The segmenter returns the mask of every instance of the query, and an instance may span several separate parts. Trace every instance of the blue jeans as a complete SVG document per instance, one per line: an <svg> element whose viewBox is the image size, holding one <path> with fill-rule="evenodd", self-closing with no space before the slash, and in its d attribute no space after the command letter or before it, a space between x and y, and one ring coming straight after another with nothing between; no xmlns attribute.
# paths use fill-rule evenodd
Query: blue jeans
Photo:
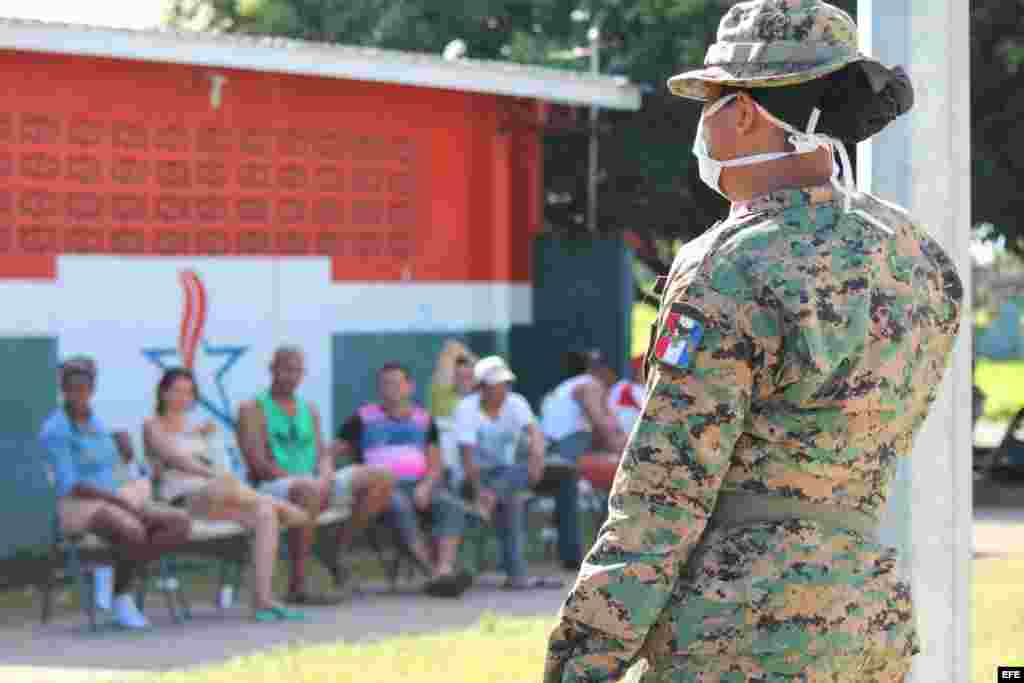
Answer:
<svg viewBox="0 0 1024 683"><path fill-rule="evenodd" d="M554 492L558 525L558 547L559 557L564 563L578 565L582 560L581 533L578 516L579 502L578 486L579 475L559 477L556 481L549 477L547 469L541 486L551 492L557 485L557 492ZM577 432L551 444L551 454L559 459L575 465L580 456L593 448L593 435L589 432Z"/></svg>
<svg viewBox="0 0 1024 683"><path fill-rule="evenodd" d="M383 521L397 531L401 542L410 549L419 537L418 515L413 502L413 493L418 482L415 480L399 481L393 493L391 503L383 516ZM451 496L446 497L442 494L448 493L447 487L438 482L433 487L431 504L428 512L431 518L431 536L435 539L461 536L464 530L464 515L461 509L452 501Z"/></svg>
<svg viewBox="0 0 1024 683"><path fill-rule="evenodd" d="M510 579L525 577L527 573L527 565L524 555L526 532L526 503L530 490L527 465L522 464L491 467L481 472L481 486L495 491L497 502L494 514L494 522L501 552L501 566Z"/></svg>
<svg viewBox="0 0 1024 683"><path fill-rule="evenodd" d="M581 534L579 519L579 496L578 485L579 477L574 468L569 469L559 466L554 462L549 462L545 468L544 475L540 482L533 489L537 495L554 497L555 503L555 513L558 532L558 539L557 543L559 559L565 564L578 565L582 559Z"/></svg>
<svg viewBox="0 0 1024 683"><path fill-rule="evenodd" d="M581 563L583 554L579 516L579 505L578 476L575 472L548 466L541 481L533 489L537 495L554 497L558 536L557 545L559 558L562 562L576 567ZM505 490L512 489L520 491L529 491L528 472L526 464L491 468L481 472L481 478L484 486L499 491L499 487ZM520 516L524 518L521 523L525 534L525 509ZM492 477L496 485L489 486L487 477ZM510 543L515 543L515 539L510 539Z"/></svg>

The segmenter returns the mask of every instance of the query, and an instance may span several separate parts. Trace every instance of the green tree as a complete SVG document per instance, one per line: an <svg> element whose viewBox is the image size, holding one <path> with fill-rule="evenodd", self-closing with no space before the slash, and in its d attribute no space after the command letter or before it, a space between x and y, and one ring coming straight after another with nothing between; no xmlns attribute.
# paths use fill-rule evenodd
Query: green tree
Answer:
<svg viewBox="0 0 1024 683"><path fill-rule="evenodd" d="M168 20L173 24L231 32L280 35L303 39L438 53L454 38L465 41L469 58L504 59L566 69L587 70L588 58L575 55L574 48L586 47L589 24L599 21L603 31L602 72L627 76L644 90L644 107L637 113L602 112L598 227L601 234L625 234L651 272L665 271L676 245L699 234L727 211L725 201L700 183L690 151L700 107L669 95L664 83L670 75L701 64L707 45L714 40L718 22L731 0L476 0L456 3L450 0L173 0ZM545 142L546 229L571 236L585 231L588 125L585 109L576 111L576 125L548 132ZM857 0L842 0L838 4L853 12Z"/></svg>
<svg viewBox="0 0 1024 683"><path fill-rule="evenodd" d="M1024 257L1024 227L1017 223L1024 214L1024 196L1020 192L1017 181L1024 172L1024 159L1021 155L1022 147L1016 142L1024 138L1024 14L1020 3L997 0L973 0L971 8L971 55L970 76L972 119L971 145L972 149L972 224L991 223L986 239L994 240L1004 237L1006 249Z"/></svg>

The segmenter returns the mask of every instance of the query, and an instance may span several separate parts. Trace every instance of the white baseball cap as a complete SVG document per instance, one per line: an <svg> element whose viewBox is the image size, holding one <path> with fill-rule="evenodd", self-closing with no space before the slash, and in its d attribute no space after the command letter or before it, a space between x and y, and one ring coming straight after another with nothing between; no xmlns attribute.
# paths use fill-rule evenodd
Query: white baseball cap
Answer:
<svg viewBox="0 0 1024 683"><path fill-rule="evenodd" d="M474 367L474 380L478 382L493 386L502 383L515 381L516 376L508 367L504 359L498 356L489 356L479 360Z"/></svg>

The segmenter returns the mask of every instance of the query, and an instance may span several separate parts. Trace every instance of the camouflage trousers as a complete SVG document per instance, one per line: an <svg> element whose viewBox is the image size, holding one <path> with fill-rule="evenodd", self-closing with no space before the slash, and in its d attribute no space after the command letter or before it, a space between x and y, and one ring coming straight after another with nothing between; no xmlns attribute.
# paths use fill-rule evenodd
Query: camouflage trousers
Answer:
<svg viewBox="0 0 1024 683"><path fill-rule="evenodd" d="M765 669L756 657L722 656L713 658L695 657L676 658L670 662L660 662L657 667L650 667L645 659L632 667L623 679L623 683L903 683L911 665L911 658L896 650L867 652L824 657L800 672L785 674Z"/></svg>

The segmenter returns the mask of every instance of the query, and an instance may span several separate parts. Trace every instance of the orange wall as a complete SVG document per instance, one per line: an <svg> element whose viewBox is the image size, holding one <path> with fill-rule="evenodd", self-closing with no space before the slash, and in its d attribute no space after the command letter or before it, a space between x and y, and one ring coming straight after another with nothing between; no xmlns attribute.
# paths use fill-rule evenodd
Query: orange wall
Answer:
<svg viewBox="0 0 1024 683"><path fill-rule="evenodd" d="M536 123L540 109L536 102L423 88L226 70L220 109L212 107L207 68L0 51L0 239L0 277L54 278L57 253L111 253L159 255L329 255L335 280L528 281L530 237L539 230L541 217L541 157Z"/></svg>

